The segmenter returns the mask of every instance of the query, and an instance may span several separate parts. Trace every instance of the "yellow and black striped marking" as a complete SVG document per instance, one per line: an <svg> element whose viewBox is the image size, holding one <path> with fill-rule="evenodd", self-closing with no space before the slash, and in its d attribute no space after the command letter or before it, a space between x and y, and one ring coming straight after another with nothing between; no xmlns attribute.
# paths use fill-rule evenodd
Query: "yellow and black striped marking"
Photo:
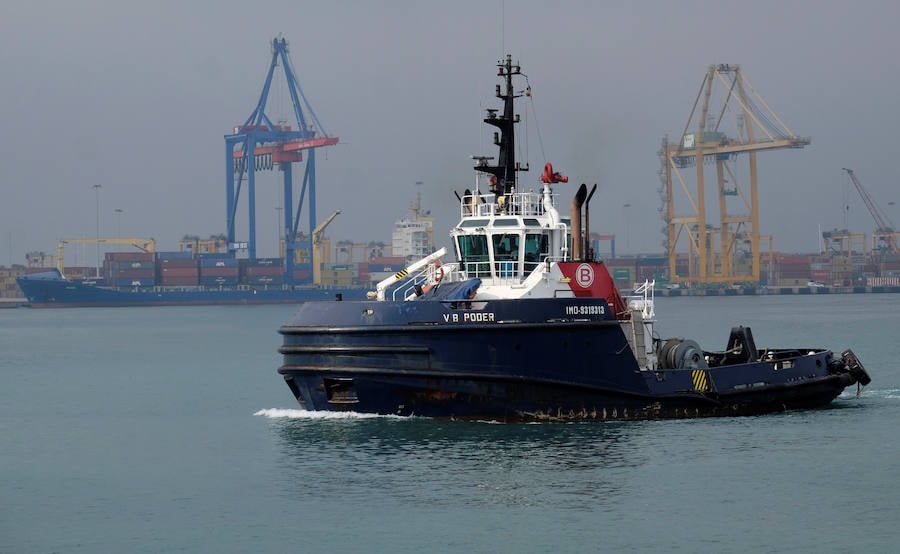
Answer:
<svg viewBox="0 0 900 554"><path fill-rule="evenodd" d="M395 279L398 280L402 279L408 275L408 270L406 269L402 269L395 274Z"/></svg>
<svg viewBox="0 0 900 554"><path fill-rule="evenodd" d="M696 369L692 371L692 375L693 385L695 390L704 392L709 391L710 387L707 372L703 370Z"/></svg>

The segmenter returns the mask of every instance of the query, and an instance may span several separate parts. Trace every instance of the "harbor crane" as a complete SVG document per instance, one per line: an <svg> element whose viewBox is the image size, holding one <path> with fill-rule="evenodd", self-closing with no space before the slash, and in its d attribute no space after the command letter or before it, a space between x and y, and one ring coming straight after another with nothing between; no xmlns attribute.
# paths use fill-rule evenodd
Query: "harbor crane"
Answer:
<svg viewBox="0 0 900 554"><path fill-rule="evenodd" d="M225 135L226 150L227 238L230 250L246 247L249 259L256 260L256 209L255 192L257 171L277 169L283 173L283 235L285 239L285 254L284 279L286 284L295 284L295 250L306 249L310 254L306 267L296 267L305 275L304 282L310 282L316 262L313 252L312 233L305 235L299 232L300 216L308 190L308 223L310 231L316 228L316 202L315 149L336 144L340 139L328 135L309 104L297 80L288 52L288 44L284 38L276 37L272 42L272 54L265 81L257 106L243 124L234 127L232 135ZM282 68L297 124L296 130L284 122L275 122L265 113L274 74L278 66ZM247 185L248 222L248 237L246 243L236 241L235 223L239 201L245 176ZM303 162L303 151L307 152L299 200L294 211L292 164Z"/></svg>
<svg viewBox="0 0 900 554"><path fill-rule="evenodd" d="M889 251L895 255L900 255L900 246L898 246L898 233L892 222L884 215L880 211L865 188L856 176L852 169L842 168L848 175L861 197L868 210L875 221L876 228L872 236L872 249L884 252Z"/></svg>
<svg viewBox="0 0 900 554"><path fill-rule="evenodd" d="M336 210L314 229L312 233L312 239L314 246L320 243L321 236L325 229L341 212L340 210Z"/></svg>
<svg viewBox="0 0 900 554"><path fill-rule="evenodd" d="M315 253L315 264L313 267L313 278L315 283L321 283L322 265L331 263L330 250L330 241L326 240L322 240L325 229L342 211L336 210L318 225L312 232L312 242Z"/></svg>
<svg viewBox="0 0 900 554"><path fill-rule="evenodd" d="M660 172L662 204L661 214L666 224L665 228L670 277L673 282L704 284L760 281L760 241L757 155L760 151L787 148L801 148L811 143L809 139L795 135L752 88L738 65L719 64L709 66L703 79L687 122L677 142L671 143L665 138L659 153L662 165ZM715 194L718 205L719 217L717 222L708 217L706 169L715 166ZM676 274L676 251L679 240L685 238L688 244L688 275ZM740 154L747 154L749 177L749 196L738 183L748 174L738 172L736 162ZM676 215L674 182L679 184L690 210L689 215ZM680 170L695 167L696 197L690 189L689 175L683 175ZM728 208L729 197L739 198L744 213L731 213ZM749 245L749 253L740 249Z"/></svg>

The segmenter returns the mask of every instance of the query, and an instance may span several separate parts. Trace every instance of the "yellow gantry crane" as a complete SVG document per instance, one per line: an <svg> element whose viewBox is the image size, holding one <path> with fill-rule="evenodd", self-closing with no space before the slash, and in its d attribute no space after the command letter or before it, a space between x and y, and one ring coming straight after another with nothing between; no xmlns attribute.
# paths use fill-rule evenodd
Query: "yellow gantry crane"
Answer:
<svg viewBox="0 0 900 554"><path fill-rule="evenodd" d="M800 148L810 143L810 139L796 136L749 85L738 65L720 64L708 66L687 122L678 141L671 144L666 136L660 151L663 207L670 278L675 282L702 284L760 281L760 246L757 151L785 148ZM715 194L718 206L718 221L714 221L707 212L707 170L715 166ZM676 272L677 247L680 241L688 243L688 269L686 275ZM739 184L748 174L739 171L737 161L740 154L748 154L749 194ZM742 213L729 212L729 197L740 203ZM677 200L688 209L689 215L676 214ZM674 182L678 183L685 197L676 200ZM692 192L690 172L696 180ZM750 252L741 250L748 245ZM695 171L682 173L692 167Z"/></svg>
<svg viewBox="0 0 900 554"><path fill-rule="evenodd" d="M323 234L325 229L342 211L336 210L320 223L313 230L311 234L313 248L315 251L315 258L316 262L313 268L314 283L322 283L322 268L331 264L330 243L327 239L323 241Z"/></svg>

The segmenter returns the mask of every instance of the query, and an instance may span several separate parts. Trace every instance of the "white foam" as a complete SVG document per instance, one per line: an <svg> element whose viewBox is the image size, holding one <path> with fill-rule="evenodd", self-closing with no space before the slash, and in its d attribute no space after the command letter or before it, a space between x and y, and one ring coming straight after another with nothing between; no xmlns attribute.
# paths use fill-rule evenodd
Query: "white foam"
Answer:
<svg viewBox="0 0 900 554"><path fill-rule="evenodd" d="M860 392L860 397L882 398L892 400L900 399L900 389L872 389L863 387ZM856 387L847 387L838 397L844 399L857 397L857 392Z"/></svg>
<svg viewBox="0 0 900 554"><path fill-rule="evenodd" d="M330 420L363 419L383 418L388 419L413 419L408 417L393 415L365 414L349 411L345 412L319 411L312 411L300 409L289 409L272 408L268 409L261 409L252 415L262 416L274 419L284 418L289 419Z"/></svg>

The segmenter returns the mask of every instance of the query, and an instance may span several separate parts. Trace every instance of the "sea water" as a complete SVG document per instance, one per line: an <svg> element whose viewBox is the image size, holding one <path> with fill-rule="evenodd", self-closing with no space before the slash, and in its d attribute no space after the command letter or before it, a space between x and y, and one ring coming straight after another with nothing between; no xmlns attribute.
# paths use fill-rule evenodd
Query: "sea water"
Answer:
<svg viewBox="0 0 900 554"><path fill-rule="evenodd" d="M758 347L853 347L874 379L860 394L851 387L828 408L755 417L635 422L509 425L307 412L299 409L276 369L280 363L278 327L294 313L290 306L29 310L0 310L0 552L639 552L895 552L900 545L900 294L745 297L658 298L658 334L693 338L707 349L723 349L732 325L751 325Z"/></svg>

